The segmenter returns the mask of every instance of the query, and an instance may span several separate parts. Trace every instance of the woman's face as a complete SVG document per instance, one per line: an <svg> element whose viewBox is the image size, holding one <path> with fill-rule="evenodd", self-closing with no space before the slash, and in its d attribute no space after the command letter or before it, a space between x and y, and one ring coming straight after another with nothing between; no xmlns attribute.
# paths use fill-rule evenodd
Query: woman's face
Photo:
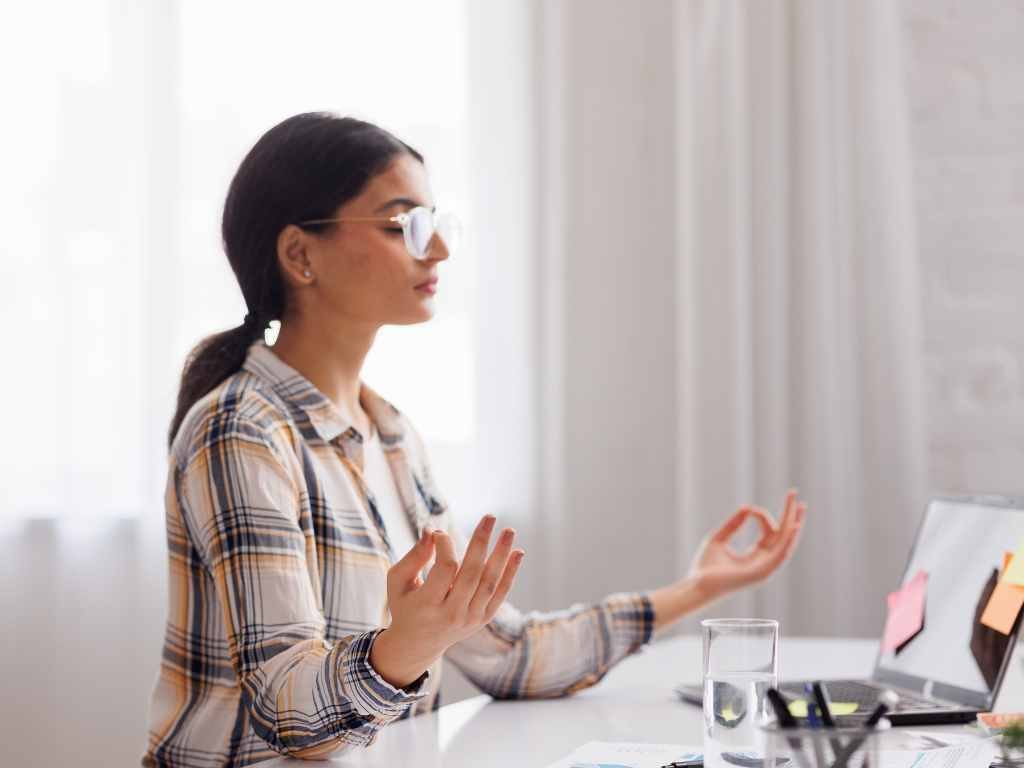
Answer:
<svg viewBox="0 0 1024 768"><path fill-rule="evenodd" d="M336 318L365 325L412 324L428 320L434 315L434 294L437 289L438 263L448 258L447 246L439 237L435 237L424 260L417 260L408 253L400 224L386 221L336 223L322 234L302 233L301 241L308 266L298 269L287 254L281 264L291 263L293 281L298 280L298 298L304 313L317 313L328 325ZM404 153L395 157L385 170L370 180L361 194L336 209L330 218L387 218L419 206L431 208L434 204L424 166L410 155ZM303 277L307 269L312 278Z"/></svg>

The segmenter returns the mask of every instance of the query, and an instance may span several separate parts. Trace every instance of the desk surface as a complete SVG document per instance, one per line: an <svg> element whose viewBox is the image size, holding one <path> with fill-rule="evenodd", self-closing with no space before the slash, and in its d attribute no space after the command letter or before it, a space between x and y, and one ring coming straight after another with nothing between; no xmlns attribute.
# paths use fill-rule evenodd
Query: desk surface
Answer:
<svg viewBox="0 0 1024 768"><path fill-rule="evenodd" d="M700 745L702 741L700 708L678 702L671 690L675 682L700 680L701 654L699 638L685 637L657 642L620 663L597 685L566 699L502 702L481 696L441 707L437 712L394 723L384 728L373 747L323 763L280 758L260 763L260 768L309 767L316 766L374 768L409 766L431 768L478 768L482 766L501 768L543 768L588 741L625 741ZM791 679L823 677L863 677L871 672L877 647L877 641L784 638L780 645L780 676ZM1016 660L1006 679L1022 677ZM1005 710L1008 691L1005 685L998 709ZM962 729L947 727L926 729L946 731Z"/></svg>

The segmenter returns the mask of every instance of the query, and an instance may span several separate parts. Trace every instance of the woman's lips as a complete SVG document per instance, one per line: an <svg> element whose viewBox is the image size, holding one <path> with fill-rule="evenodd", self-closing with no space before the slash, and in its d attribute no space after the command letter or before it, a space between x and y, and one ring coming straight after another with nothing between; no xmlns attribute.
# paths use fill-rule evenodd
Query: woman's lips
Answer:
<svg viewBox="0 0 1024 768"><path fill-rule="evenodd" d="M416 286L415 285L415 290L430 294L436 294L437 278L434 278Z"/></svg>

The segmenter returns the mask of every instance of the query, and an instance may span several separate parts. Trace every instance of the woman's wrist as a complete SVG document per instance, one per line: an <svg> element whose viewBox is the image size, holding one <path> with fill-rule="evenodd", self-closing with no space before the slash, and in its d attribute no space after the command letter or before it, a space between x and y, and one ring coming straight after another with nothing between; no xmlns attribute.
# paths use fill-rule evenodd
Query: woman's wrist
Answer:
<svg viewBox="0 0 1024 768"><path fill-rule="evenodd" d="M390 627L381 631L374 640L369 656L370 664L384 680L396 688L401 689L408 688L422 676L436 659L425 660L416 658L414 654L410 653L409 645L399 633Z"/></svg>
<svg viewBox="0 0 1024 768"><path fill-rule="evenodd" d="M670 626L683 617L703 607L717 598L700 577L695 575L690 575L672 584L647 593L654 611L654 630L658 630Z"/></svg>

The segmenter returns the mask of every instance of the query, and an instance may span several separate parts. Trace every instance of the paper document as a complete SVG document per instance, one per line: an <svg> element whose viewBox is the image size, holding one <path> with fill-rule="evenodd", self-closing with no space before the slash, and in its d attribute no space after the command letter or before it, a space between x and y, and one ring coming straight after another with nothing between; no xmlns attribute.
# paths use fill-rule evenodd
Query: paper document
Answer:
<svg viewBox="0 0 1024 768"><path fill-rule="evenodd" d="M595 741L583 745L567 756L552 764L547 768L658 768L672 762L699 759L703 748L669 744L654 744L623 742L599 742Z"/></svg>
<svg viewBox="0 0 1024 768"><path fill-rule="evenodd" d="M992 739L977 739L963 744L937 749L917 751L880 750L880 768L989 768L999 751Z"/></svg>
<svg viewBox="0 0 1024 768"><path fill-rule="evenodd" d="M594 741L587 743L557 762L550 764L547 768L657 768L675 761L682 762L701 758L702 748L684 745ZM993 739L973 737L968 741L934 749L908 750L882 749L879 753L881 768L989 768L999 751ZM936 738L935 743L943 743Z"/></svg>

